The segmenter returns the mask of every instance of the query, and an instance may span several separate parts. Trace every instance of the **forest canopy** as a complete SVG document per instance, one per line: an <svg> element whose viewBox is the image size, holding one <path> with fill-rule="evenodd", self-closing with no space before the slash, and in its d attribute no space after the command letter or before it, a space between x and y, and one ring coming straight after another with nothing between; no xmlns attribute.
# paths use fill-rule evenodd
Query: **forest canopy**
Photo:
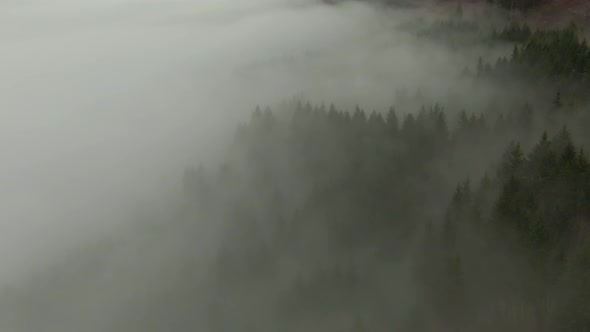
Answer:
<svg viewBox="0 0 590 332"><path fill-rule="evenodd" d="M23 331L67 331L88 324L88 331L166 331L407 332L468 331L543 332L590 331L590 114L590 51L583 28L574 24L550 29L519 21L513 11L532 11L541 2L532 0L496 0L474 15L468 5L447 6L443 14L408 10L402 19L388 7L369 8L355 1L322 1L334 5L308 12L322 19L329 11L334 17L318 27L337 40L304 41L290 53L274 42L261 45L233 37L220 23L198 32L207 35L219 28L238 49L252 43L254 49L230 55L238 61L192 71L183 66L181 82L166 88L179 90L185 100L225 99L199 104L209 111L196 119L206 125L168 123L168 112L148 131L155 130L203 130L225 105L238 105L232 132L190 136L188 156L197 144L215 150L223 143L203 137L228 138L224 151L212 158L180 156L182 161L200 161L179 170L170 199L140 216L127 233L95 243L0 294L0 329ZM148 99L155 109L183 113L182 120L191 119L192 106L176 106L169 97ZM249 33L278 35L290 47L290 35L255 26ZM280 4L273 2L263 16L276 27ZM299 29L304 23L290 6L283 17ZM191 75L203 75L205 83L195 88L186 83ZM412 1L367 1L375 3L418 6ZM203 55L199 43L195 53L183 52L177 59ZM140 112L126 119L142 127ZM357 15L362 18L352 24L343 22ZM239 29L251 26L236 18ZM340 16L346 10L357 10L349 17ZM234 78L246 83L231 85ZM346 30L342 38L335 31Z"/></svg>
<svg viewBox="0 0 590 332"><path fill-rule="evenodd" d="M587 75L590 51L573 24L562 30L534 30L528 26L511 24L491 33L491 39L514 46L510 57L500 57L493 66L479 61L470 80L520 80L533 85L544 79L549 83L535 91L540 95L552 89L552 98L541 97L532 104L524 98L512 109L489 108L483 111L449 111L441 104L424 105L418 110L398 110L395 105L383 112L362 109L342 110L331 104L316 104L296 98L273 109L257 107L249 121L238 128L232 148L232 159L217 169L200 169L187 173L185 181L196 202L207 205L212 202L242 231L234 230L220 252L217 278L241 289L247 283L282 274L286 260L305 267L279 283L285 290L271 310L285 324L347 312L349 328L358 331L389 329L408 331L433 331L440 325L464 331L583 331L590 328L590 220L590 163L584 148L590 138L582 128L588 123L587 102ZM397 268L404 257L411 257L411 278L415 281L412 305L406 304L406 314L392 319L389 312L399 305L400 289L381 278ZM253 188L262 195L253 200L247 193ZM471 24L453 25L454 29L474 29Z"/></svg>

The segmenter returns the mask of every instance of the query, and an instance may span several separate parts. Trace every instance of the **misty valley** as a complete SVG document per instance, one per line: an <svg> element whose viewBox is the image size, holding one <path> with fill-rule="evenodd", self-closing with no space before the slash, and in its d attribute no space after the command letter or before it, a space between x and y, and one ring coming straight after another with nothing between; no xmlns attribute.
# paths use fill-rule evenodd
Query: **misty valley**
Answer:
<svg viewBox="0 0 590 332"><path fill-rule="evenodd" d="M22 177L50 184L47 197L72 188L62 208L79 205L79 215L54 213L55 218L73 221L50 224L51 208L18 219L3 205L6 226L38 217L39 225L22 226L25 233L36 234L6 250L4 269L17 277L0 277L0 330L9 332L96 331L309 332L370 332L486 331L525 332L590 331L590 102L590 47L586 40L588 25L567 16L549 24L534 17L552 1L312 1L252 0L251 8L207 0L138 3L128 0L125 8L84 9L84 40L104 30L103 40L125 35L102 47L117 49L117 57L75 63L76 77L65 64L55 71L72 94L96 90L75 103L67 98L47 105L47 112L98 102L100 109L87 113L63 113L31 129L49 135L48 126L65 136L49 139L56 145L74 144L70 151L36 163L40 171ZM17 100L57 101L55 93L33 93L33 83L23 80L21 97L8 97L2 108L26 111ZM27 55L39 49L22 44L55 50L24 33L9 44ZM72 21L63 21L49 23L65 44ZM43 226L80 241L43 240ZM94 62L131 70L101 76ZM52 182L40 175L45 167L62 170L64 177ZM4 7L16 15L33 15L32 9L7 2ZM13 129L34 120L2 115ZM25 260L26 251L37 242L54 242L40 249ZM40 206L27 199L21 205L28 211ZM124 51L128 41L137 38L139 47ZM22 186L31 193L35 187L23 181L7 189ZM154 36L139 41L148 27ZM75 89L77 80L94 82ZM31 143L34 155L45 149ZM87 225L105 223L100 231ZM94 52L90 47L73 58ZM71 4L60 3L65 13Z"/></svg>

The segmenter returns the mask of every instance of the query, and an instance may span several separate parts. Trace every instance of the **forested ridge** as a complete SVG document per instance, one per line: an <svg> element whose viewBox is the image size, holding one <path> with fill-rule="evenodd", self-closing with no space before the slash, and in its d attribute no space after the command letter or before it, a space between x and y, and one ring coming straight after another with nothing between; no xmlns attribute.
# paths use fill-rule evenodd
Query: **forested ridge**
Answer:
<svg viewBox="0 0 590 332"><path fill-rule="evenodd" d="M137 214L137 220L70 252L0 291L0 331L57 331L350 332L474 332L549 332L590 331L590 123L590 50L581 27L571 24L559 29L544 29L504 16L506 9L529 11L542 1L525 0L491 1L478 15L459 5L448 16L419 9L420 1L365 1L405 7L373 8L356 2L323 0L335 6L321 6L315 14L336 13L335 28L323 26L334 39L303 43L291 53L281 54L283 40L290 47L290 35L281 36L275 53L253 39L237 43L244 52L231 57L250 59L230 66L225 78L216 80L217 68L193 72L182 66L182 76L202 75L208 83L194 88L185 82L167 87L191 96L198 88L228 103L207 102L203 92L188 100L212 111L193 118L206 124L173 126L159 118L168 130L203 131L217 111L229 111L220 106L239 104L240 114L221 156L183 159L169 194ZM165 100L146 98L157 107L171 112L186 108ZM187 142L189 155L197 144L217 151L221 142ZM240 91L230 71L257 88ZM287 19L301 25L297 11L288 11ZM251 28L253 36L274 32ZM362 18L350 25L342 22L358 16ZM251 43L261 50L253 51L244 46ZM202 161L184 168L186 161ZM246 98L253 91L262 97ZM346 38L333 31L343 29Z"/></svg>
<svg viewBox="0 0 590 332"><path fill-rule="evenodd" d="M197 206L206 206L213 216L227 221L228 235L218 255L214 281L231 302L231 294L251 294L267 287L280 294L265 303L262 316L245 318L252 330L270 329L295 330L312 326L316 329L368 331L437 331L442 327L460 331L590 331L590 163L584 148L590 138L584 129L589 122L586 103L588 50L585 40L578 37L575 25L560 31L533 31L528 26L512 25L490 35L496 42L516 44L510 57L500 57L494 65L478 62L470 80L517 80L539 86L540 99L530 102L524 95L513 109L499 109L448 111L440 104L426 105L417 110L399 110L394 106L384 112L362 110L361 105L349 111L324 103L314 105L304 100L291 100L273 109L257 107L249 121L239 126L228 160L215 169L204 165L186 172L184 184ZM223 330L225 310L218 297L210 315L211 325ZM318 325L329 317L335 318L324 328ZM280 317L278 322L264 317Z"/></svg>

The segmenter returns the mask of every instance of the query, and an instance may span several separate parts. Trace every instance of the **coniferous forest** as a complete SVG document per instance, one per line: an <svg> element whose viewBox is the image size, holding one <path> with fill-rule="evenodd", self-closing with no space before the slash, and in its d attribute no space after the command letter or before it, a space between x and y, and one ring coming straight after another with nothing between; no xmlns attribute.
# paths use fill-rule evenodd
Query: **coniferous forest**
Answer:
<svg viewBox="0 0 590 332"><path fill-rule="evenodd" d="M400 110L393 104L389 110L339 109L328 103L313 104L297 98L274 107L256 107L248 121L237 128L230 159L217 168L204 166L185 172L186 189L194 200L231 225L217 259L215 283L231 302L231 295L267 287L281 290L263 310L262 318L249 317L252 330L385 331L590 331L590 163L585 148L590 137L585 129L590 123L587 108L590 50L574 24L559 30L534 30L529 26L511 23L488 34L488 42L512 44L513 51L489 64L480 59L465 73L471 81L513 80L530 87L507 108L490 106L481 111L448 111L443 104L424 104L420 109ZM440 39L473 30L473 25L441 21L434 30L426 30L420 35ZM224 329L224 306L212 306L211 325ZM248 194L253 190L264 194L256 199ZM278 322L265 320L264 315L279 317ZM317 325L327 320L325 328Z"/></svg>
<svg viewBox="0 0 590 332"><path fill-rule="evenodd" d="M143 319L158 321L153 330L219 332L236 331L409 332L460 331L549 332L590 331L590 91L590 51L583 28L572 23L561 27L543 27L513 19L487 24L458 7L451 14L431 20L416 20L400 28L420 42L439 44L460 59L466 59L448 88L454 97L440 98L410 87L387 109L340 106L337 101L298 96L275 103L242 106L249 111L235 127L230 144L220 159L187 167L181 179L182 193L173 212L140 230L156 238L173 228L182 235L183 248L191 248L197 221L205 220L220 229L220 241L210 253L205 269L185 253L178 255L174 275L164 290L156 287L162 281L150 279L149 288L158 299L158 304L142 303L143 314L128 326L141 326ZM70 286L61 275L84 271L95 276L100 259L87 254L74 265L64 263L50 275L29 281L44 292L61 295ZM2 295L15 300L9 305L0 304L0 329L12 312L43 312L54 303L34 300L14 290ZM540 1L494 1L498 8L528 11ZM481 98L471 96L477 88L492 91ZM120 245L109 241L104 248Z"/></svg>

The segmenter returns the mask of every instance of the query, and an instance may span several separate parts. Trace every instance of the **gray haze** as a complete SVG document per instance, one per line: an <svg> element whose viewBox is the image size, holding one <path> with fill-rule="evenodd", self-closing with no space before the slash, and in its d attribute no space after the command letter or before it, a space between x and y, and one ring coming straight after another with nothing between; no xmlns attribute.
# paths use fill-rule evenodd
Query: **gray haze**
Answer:
<svg viewBox="0 0 590 332"><path fill-rule="evenodd" d="M5 284L61 257L71 248L118 229L136 219L173 192L185 167L213 159L222 151L235 126L258 104L272 104L300 94L316 102L333 102L342 107L351 108L356 104L381 110L395 102L395 90L423 85L434 100L449 93L465 60L435 45L416 42L409 34L393 33L395 26L416 13L385 12L354 3L331 7L319 5L313 1L261 0L193 0L47 1L0 1L0 73L0 124L2 160L0 164L0 257L2 263L0 282ZM102 300L120 291L112 288L109 293L76 295L81 297L97 299L98 307L82 307L74 300L64 310L76 307L78 320L107 320L118 311ZM154 266L154 257L142 263L131 249L114 260L111 269L123 268L127 258L140 267L133 273L150 275L166 267ZM71 294L110 282L88 280L89 285L71 285ZM144 284L124 288L130 293L146 291L155 280L144 280ZM162 234L162 243L183 242L175 235ZM213 227L202 220L203 234L210 234ZM175 218L163 210L155 219ZM472 98L478 98L478 91L473 91Z"/></svg>
<svg viewBox="0 0 590 332"><path fill-rule="evenodd" d="M3 263L2 275L13 275L22 265L93 233L104 226L122 222L136 206L174 180L183 167L194 163L223 145L221 140L236 123L236 115L245 115L258 103L272 103L301 93L316 100L322 98L348 106L358 103L371 107L384 107L392 103L396 83L412 84L423 75L432 75L434 70L452 73L456 68L442 65L450 59L426 48L417 53L408 47L403 35L391 36L387 28L392 24L369 8L351 4L338 9L315 6L309 1L252 0L232 1L34 1L5 1L0 3L0 73L0 100L3 161L0 165L1 184L0 250ZM373 48L389 44L396 37L398 46L375 53Z"/></svg>

